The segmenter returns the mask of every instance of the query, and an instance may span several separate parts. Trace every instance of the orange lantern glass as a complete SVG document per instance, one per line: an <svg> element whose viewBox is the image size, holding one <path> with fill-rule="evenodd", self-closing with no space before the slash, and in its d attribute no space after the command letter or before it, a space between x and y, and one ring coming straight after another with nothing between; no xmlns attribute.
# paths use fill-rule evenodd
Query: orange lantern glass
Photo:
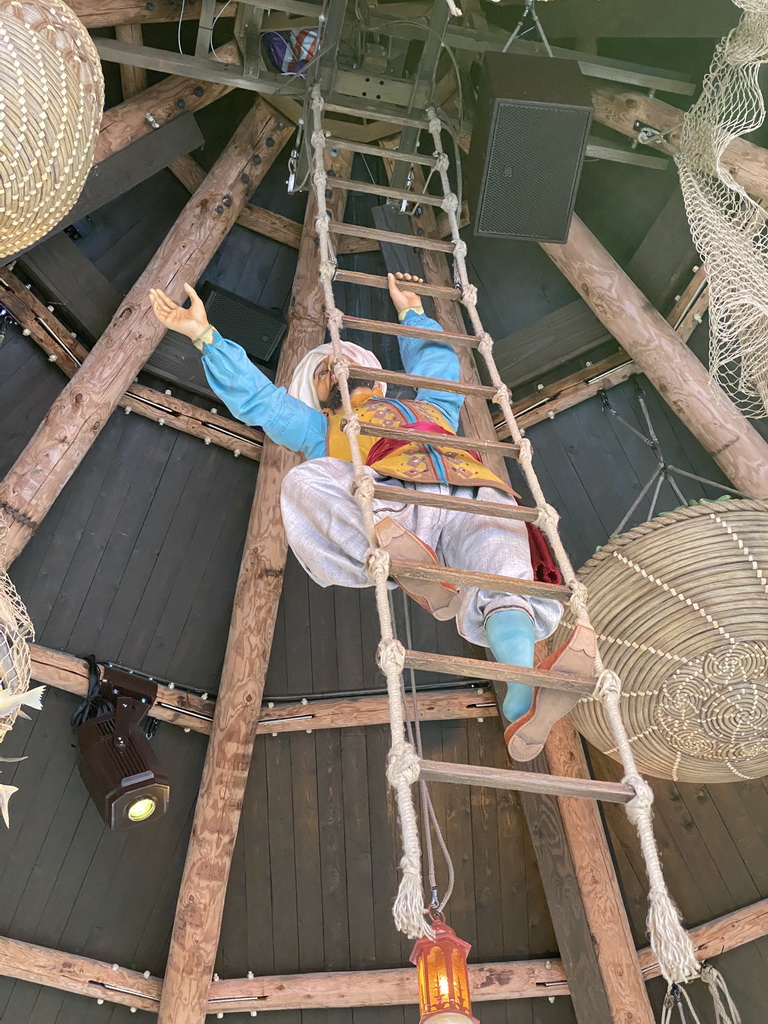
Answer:
<svg viewBox="0 0 768 1024"><path fill-rule="evenodd" d="M471 1013L467 957L472 945L457 937L453 929L440 917L436 915L433 921L435 939L423 937L418 940L409 960L417 967L419 988L420 1024L455 1024L480 1023Z"/></svg>

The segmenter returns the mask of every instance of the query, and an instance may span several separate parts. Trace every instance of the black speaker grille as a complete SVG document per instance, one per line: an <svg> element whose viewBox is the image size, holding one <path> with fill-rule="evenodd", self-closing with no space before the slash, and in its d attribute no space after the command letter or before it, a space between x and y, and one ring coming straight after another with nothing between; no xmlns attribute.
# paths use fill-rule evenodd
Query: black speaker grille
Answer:
<svg viewBox="0 0 768 1024"><path fill-rule="evenodd" d="M546 104L498 100L494 111L482 192L475 220L475 229L478 234L548 241L565 241L579 180L584 148L592 111Z"/></svg>
<svg viewBox="0 0 768 1024"><path fill-rule="evenodd" d="M220 290L212 288L206 302L206 306L209 319L223 336L241 345L252 358L266 364L274 354L284 334L286 327L283 317L276 313Z"/></svg>

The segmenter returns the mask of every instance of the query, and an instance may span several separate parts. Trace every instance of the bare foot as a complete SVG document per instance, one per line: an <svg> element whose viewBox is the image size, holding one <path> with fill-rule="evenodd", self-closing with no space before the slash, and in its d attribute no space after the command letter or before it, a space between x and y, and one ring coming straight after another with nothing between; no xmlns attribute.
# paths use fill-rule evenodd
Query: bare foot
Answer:
<svg viewBox="0 0 768 1024"><path fill-rule="evenodd" d="M415 307L417 308L422 306L422 301L419 295L411 291L400 290L399 283L409 283L420 284L424 283L422 278L399 272L395 274L389 273L387 274L390 295L394 305L398 313L405 309Z"/></svg>

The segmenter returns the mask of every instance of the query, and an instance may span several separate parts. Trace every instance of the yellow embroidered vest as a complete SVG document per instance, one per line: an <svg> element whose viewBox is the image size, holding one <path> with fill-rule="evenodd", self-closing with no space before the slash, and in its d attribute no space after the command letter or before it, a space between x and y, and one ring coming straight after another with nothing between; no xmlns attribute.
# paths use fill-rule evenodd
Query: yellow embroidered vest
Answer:
<svg viewBox="0 0 768 1024"><path fill-rule="evenodd" d="M361 434L359 440L363 458L378 474L406 481L476 487L491 486L511 494L516 493L480 461L466 450L433 446L428 444L404 442L401 446L373 462L368 461L371 450L382 439ZM456 434L438 408L426 402L369 398L356 409L360 422L401 429L410 423L427 422L437 424L446 434ZM328 455L346 461L351 461L349 442L343 431L344 414L342 409L330 417L325 450Z"/></svg>

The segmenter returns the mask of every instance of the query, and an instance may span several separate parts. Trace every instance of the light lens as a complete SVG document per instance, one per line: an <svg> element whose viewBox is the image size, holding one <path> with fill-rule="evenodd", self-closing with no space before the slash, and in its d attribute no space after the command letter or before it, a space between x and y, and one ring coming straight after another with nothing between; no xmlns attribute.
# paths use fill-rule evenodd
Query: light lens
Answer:
<svg viewBox="0 0 768 1024"><path fill-rule="evenodd" d="M157 802L154 797L149 796L142 797L133 802L128 808L127 813L128 818L134 822L139 822L147 820L154 813L157 806Z"/></svg>

